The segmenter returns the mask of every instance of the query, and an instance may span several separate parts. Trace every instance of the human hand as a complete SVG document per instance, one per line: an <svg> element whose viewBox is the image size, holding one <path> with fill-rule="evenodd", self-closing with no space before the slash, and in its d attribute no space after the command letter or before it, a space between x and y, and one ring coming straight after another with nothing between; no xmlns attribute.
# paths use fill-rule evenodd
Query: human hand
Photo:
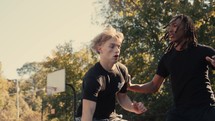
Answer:
<svg viewBox="0 0 215 121"><path fill-rule="evenodd" d="M206 58L207 61L210 62L213 67L215 67L215 55L210 58L208 55Z"/></svg>
<svg viewBox="0 0 215 121"><path fill-rule="evenodd" d="M132 85L131 81L131 77L132 76L128 75L128 81L127 86L128 88Z"/></svg>
<svg viewBox="0 0 215 121"><path fill-rule="evenodd" d="M147 109L142 102L138 102L134 101L132 105L133 105L134 109L134 113L139 114L141 114L147 111Z"/></svg>

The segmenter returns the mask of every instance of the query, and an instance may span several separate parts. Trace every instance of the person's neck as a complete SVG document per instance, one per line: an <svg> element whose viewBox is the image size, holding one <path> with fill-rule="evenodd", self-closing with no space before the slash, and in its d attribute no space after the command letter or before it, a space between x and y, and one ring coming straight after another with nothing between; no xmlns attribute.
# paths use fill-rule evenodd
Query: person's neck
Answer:
<svg viewBox="0 0 215 121"><path fill-rule="evenodd" d="M104 61L100 60L100 63L103 68L107 71L109 72L113 71L115 67L115 63L108 63Z"/></svg>
<svg viewBox="0 0 215 121"><path fill-rule="evenodd" d="M184 38L182 41L179 42L175 42L174 46L177 51L181 51L187 48L188 47L187 44L185 44L186 41L185 40ZM184 44L185 44L185 45Z"/></svg>

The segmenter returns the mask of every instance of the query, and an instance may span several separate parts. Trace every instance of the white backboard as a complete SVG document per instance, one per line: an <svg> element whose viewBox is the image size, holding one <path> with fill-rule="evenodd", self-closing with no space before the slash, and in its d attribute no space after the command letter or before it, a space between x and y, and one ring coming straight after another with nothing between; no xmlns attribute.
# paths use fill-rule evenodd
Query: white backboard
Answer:
<svg viewBox="0 0 215 121"><path fill-rule="evenodd" d="M65 90L65 74L66 76L65 72L65 69L61 69L61 70L56 71L48 74L47 77L47 94L50 95L60 92L64 92Z"/></svg>

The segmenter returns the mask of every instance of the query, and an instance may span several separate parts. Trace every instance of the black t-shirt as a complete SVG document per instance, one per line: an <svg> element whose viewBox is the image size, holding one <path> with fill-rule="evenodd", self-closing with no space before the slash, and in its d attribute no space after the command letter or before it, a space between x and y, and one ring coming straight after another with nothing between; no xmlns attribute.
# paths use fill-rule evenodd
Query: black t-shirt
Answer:
<svg viewBox="0 0 215 121"><path fill-rule="evenodd" d="M93 117L96 119L100 119L109 118L110 114L114 111L116 98L115 100L116 93L120 92L121 93L126 93L127 90L128 74L127 68L122 64L120 63L116 63L116 69L112 71L114 72L109 72L104 69L98 61L87 73L86 73L83 79L82 90L82 99L86 99L88 100L95 101L96 103L96 109ZM82 102L78 109L77 114L80 118L82 111Z"/></svg>
<svg viewBox="0 0 215 121"><path fill-rule="evenodd" d="M165 77L170 76L170 80L171 82L174 99L175 106L186 106L186 107L199 105L200 104L205 104L214 103L215 101L214 94L211 88L210 79L209 81L208 72L209 66L211 66L209 62L206 61L205 57L207 56L211 57L211 56L215 55L215 51L213 48L206 46L201 45L197 45L197 47L195 46L191 46L187 49L182 51L178 51L174 49L167 53L162 57L158 65L157 74L165 78Z"/></svg>

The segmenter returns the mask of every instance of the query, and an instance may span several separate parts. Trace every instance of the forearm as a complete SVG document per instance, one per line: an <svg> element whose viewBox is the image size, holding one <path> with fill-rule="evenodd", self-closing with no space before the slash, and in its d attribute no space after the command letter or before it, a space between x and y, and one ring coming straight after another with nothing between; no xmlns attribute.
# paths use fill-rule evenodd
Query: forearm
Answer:
<svg viewBox="0 0 215 121"><path fill-rule="evenodd" d="M149 83L141 84L131 84L128 88L128 90L135 92L144 93L153 93L157 91L156 86L155 88L152 82L147 82Z"/></svg>
<svg viewBox="0 0 215 121"><path fill-rule="evenodd" d="M135 102L137 101L132 102L128 96L126 95L128 94L122 93L118 93L117 96L118 101L122 108L130 112L132 112L136 114L141 114L147 111L147 110L143 103L141 102Z"/></svg>
<svg viewBox="0 0 215 121"><path fill-rule="evenodd" d="M118 103L119 103L122 108L130 112L135 112L132 101L130 99L127 95L128 94L117 94Z"/></svg>
<svg viewBox="0 0 215 121"><path fill-rule="evenodd" d="M129 87L128 85L128 90L136 92L145 93L153 93L158 91L164 80L164 78L156 74L153 78L152 81L148 82L144 84L132 84L130 83Z"/></svg>

